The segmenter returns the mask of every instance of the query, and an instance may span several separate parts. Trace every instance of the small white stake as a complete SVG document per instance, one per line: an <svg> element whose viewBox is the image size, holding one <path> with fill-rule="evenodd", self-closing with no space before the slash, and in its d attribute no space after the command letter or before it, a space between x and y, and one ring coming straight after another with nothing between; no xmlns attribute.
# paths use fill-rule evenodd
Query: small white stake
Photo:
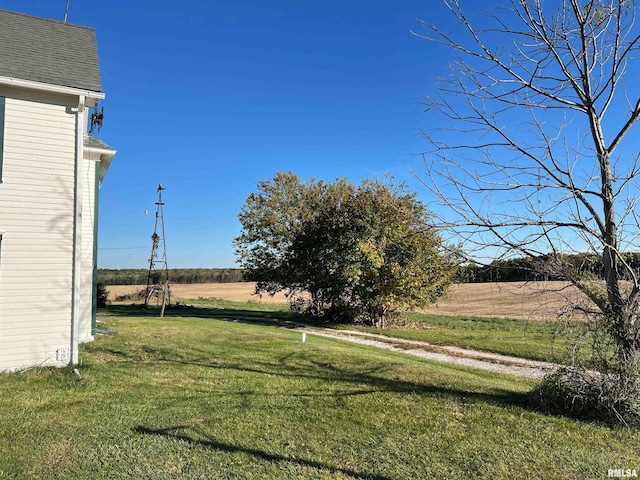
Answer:
<svg viewBox="0 0 640 480"><path fill-rule="evenodd" d="M306 342L306 333L302 333L302 341L303 343Z"/></svg>

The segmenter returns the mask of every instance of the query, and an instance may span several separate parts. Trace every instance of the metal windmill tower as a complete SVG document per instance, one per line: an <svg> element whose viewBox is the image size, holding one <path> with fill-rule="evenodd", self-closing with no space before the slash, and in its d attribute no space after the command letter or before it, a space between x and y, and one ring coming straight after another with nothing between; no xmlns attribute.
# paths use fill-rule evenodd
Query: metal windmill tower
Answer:
<svg viewBox="0 0 640 480"><path fill-rule="evenodd" d="M157 190L158 198L155 219L154 231L152 235L152 245L151 254L149 260L149 270L145 295L145 307L148 307L152 297L156 297L156 305L158 305L162 296L162 307L160 316L164 316L165 306L170 303L170 290L165 239L165 231L163 209L162 193L165 189L160 183Z"/></svg>

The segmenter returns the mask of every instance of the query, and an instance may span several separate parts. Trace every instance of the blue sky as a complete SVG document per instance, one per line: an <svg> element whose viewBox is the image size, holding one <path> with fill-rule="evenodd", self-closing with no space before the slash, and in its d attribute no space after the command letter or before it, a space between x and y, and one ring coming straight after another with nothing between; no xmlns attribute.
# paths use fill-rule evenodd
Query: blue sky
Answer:
<svg viewBox="0 0 640 480"><path fill-rule="evenodd" d="M430 121L419 101L427 95L436 77L447 71L442 50L411 35L410 30L418 28L416 18L432 21L450 21L442 2L421 0L304 2L289 0L252 1L156 0L93 2L70 0L69 22L96 28L104 93L105 121L99 137L118 151L101 189L99 236L99 266L103 268L145 267L150 252L157 183L164 184L167 253L169 267L235 267L232 239L241 232L237 215L247 195L254 190L257 181L289 169L305 179L313 177L329 180L344 176L355 182L389 172L418 186L404 165L420 163L414 155L425 147L420 132ZM4 0L0 8L61 20L64 16L65 0Z"/></svg>
<svg viewBox="0 0 640 480"><path fill-rule="evenodd" d="M423 31L417 19L434 23L449 33L462 31L442 0L350 1L303 2L290 0L248 1L243 0L123 1L93 2L70 0L69 22L96 28L103 83L105 118L100 137L118 151L101 189L98 263L101 268L145 268L151 247L157 184L164 184L167 256L169 267L236 267L232 240L241 233L237 214L259 179L268 179L279 171L292 171L307 180L346 177L355 183L389 173L416 190L428 207L440 213L434 197L406 167L425 172L419 153L430 148L420 132L444 126L443 119L426 112L421 102L439 86L438 79L449 74L448 64L456 59L454 52L411 35L410 30ZM2 0L0 8L62 20L66 0ZM622 97L610 108L612 120L605 125L605 133L616 132L631 110ZM482 28L483 14L477 12L486 2L468 0L460 1L474 23ZM506 119L506 128L527 130L519 111ZM619 153L635 154L636 127ZM626 78L636 78L640 67L634 56ZM630 99L637 98L637 83L630 82L626 89ZM574 125L566 138L575 143L580 124ZM507 201L497 206L510 212L515 203ZM636 183L629 186L630 199L638 196ZM454 134L447 129L441 133L450 141ZM496 250L488 249L485 256L495 258ZM590 165L587 161L586 181L590 181ZM586 152L579 143L581 163ZM573 236L565 243L574 248Z"/></svg>

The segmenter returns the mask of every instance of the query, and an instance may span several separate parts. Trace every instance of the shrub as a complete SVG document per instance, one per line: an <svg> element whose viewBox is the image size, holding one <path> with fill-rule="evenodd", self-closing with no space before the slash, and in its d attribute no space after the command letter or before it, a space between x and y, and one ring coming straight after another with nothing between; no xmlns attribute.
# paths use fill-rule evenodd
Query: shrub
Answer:
<svg viewBox="0 0 640 480"><path fill-rule="evenodd" d="M532 400L537 407L548 413L564 415L580 419L601 421L609 425L619 425L640 426L640 390L637 383L629 384L623 383L617 375L607 374L570 367L563 367L545 376L540 384L532 393Z"/></svg>
<svg viewBox="0 0 640 480"><path fill-rule="evenodd" d="M96 294L97 302L97 307L100 308L105 308L108 304L108 295L109 293L104 283L98 283L96 287L97 289L97 296Z"/></svg>

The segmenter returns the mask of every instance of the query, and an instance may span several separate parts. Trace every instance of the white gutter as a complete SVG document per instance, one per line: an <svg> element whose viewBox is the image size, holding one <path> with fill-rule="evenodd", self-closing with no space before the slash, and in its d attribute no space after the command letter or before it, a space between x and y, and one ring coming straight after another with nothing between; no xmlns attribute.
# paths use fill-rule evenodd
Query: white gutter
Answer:
<svg viewBox="0 0 640 480"><path fill-rule="evenodd" d="M105 93L100 92L50 84L21 79L10 77L0 76L0 85L6 85L15 87L24 88L62 94L87 97L85 99L97 100L105 99Z"/></svg>
<svg viewBox="0 0 640 480"><path fill-rule="evenodd" d="M79 341L81 290L82 231L82 218L83 198L82 181L83 177L82 170L84 163L83 149L84 145L85 115L85 95L80 95L78 101L78 108L76 114L76 140L75 173L74 206L73 245L72 289L71 348L70 365L75 368L78 364L79 350Z"/></svg>

